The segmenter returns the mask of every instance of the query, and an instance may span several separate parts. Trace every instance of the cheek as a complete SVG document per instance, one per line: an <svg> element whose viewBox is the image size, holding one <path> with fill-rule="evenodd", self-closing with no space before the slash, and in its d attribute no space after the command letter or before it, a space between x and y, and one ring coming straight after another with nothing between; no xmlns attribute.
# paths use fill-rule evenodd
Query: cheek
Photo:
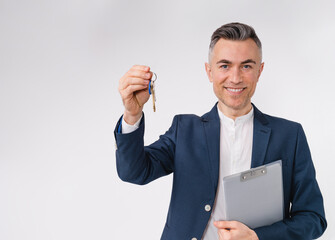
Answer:
<svg viewBox="0 0 335 240"><path fill-rule="evenodd" d="M253 79L257 78L258 75L257 71L252 70L246 71L242 74L249 79Z"/></svg>
<svg viewBox="0 0 335 240"><path fill-rule="evenodd" d="M217 71L213 73L212 78L213 83L219 84L223 83L226 79L227 78L227 74L226 74L223 72Z"/></svg>
<svg viewBox="0 0 335 240"><path fill-rule="evenodd" d="M259 77L260 77L260 73L259 70L255 71L253 73L253 77L257 82Z"/></svg>
<svg viewBox="0 0 335 240"><path fill-rule="evenodd" d="M258 80L258 77L257 72L250 72L246 74L244 74L244 79L247 84L251 86L256 85Z"/></svg>
<svg viewBox="0 0 335 240"><path fill-rule="evenodd" d="M257 82L257 80L253 81L251 84L250 82L250 87L249 85L250 88L250 90L249 93L251 97L254 93L256 88Z"/></svg>

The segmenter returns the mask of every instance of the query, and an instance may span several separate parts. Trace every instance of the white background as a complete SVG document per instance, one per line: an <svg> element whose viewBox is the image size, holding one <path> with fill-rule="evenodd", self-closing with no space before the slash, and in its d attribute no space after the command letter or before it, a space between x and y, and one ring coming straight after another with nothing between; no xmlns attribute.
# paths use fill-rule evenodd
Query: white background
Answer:
<svg viewBox="0 0 335 240"><path fill-rule="evenodd" d="M335 1L271 1L267 0L241 1L187 1L173 0L165 1L143 0L139 1L73 0L44 1L40 0L0 0L0 239L5 240L142 239L159 239L165 222L171 192L172 176L162 178L145 186L137 186L122 182L117 176L115 162L115 145L113 133L116 122L124 110L117 89L119 78L134 64L147 64L158 74L157 87L157 112L153 114L151 102L145 106L146 122L145 142L149 145L168 129L176 113L194 113L201 115L211 109L216 100L204 69L210 37L215 29L228 22L238 21L253 25L262 42L265 67L253 99L257 107L266 113L302 123L308 139L317 172L317 178L324 197L327 218L329 226L321 240L330 240L335 238L334 180L335 142L334 112L335 28Z"/></svg>

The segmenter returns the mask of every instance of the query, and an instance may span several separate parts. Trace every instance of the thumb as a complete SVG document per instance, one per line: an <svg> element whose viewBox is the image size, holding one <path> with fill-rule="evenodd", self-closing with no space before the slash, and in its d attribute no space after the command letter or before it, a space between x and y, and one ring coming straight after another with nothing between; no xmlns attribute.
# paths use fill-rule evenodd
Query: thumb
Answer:
<svg viewBox="0 0 335 240"><path fill-rule="evenodd" d="M233 221L214 221L215 228L216 226L219 229L230 229L235 228L235 225Z"/></svg>

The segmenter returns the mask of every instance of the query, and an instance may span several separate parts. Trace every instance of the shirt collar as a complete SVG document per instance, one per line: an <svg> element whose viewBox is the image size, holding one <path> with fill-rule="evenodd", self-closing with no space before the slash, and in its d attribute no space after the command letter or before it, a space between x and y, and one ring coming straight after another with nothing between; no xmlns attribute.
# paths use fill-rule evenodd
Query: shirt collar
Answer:
<svg viewBox="0 0 335 240"><path fill-rule="evenodd" d="M225 123L228 124L232 124L237 125L235 124L243 123L249 120L252 120L254 115L254 107L252 106L251 110L246 114L239 117L238 117L234 120L224 115L219 109L218 104L217 107L218 112L220 120L220 121Z"/></svg>

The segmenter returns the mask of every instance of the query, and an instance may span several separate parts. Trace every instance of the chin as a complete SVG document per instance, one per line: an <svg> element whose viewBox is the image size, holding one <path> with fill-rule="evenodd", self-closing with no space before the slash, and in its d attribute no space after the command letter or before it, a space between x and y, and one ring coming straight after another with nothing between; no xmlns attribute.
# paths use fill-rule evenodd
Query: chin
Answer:
<svg viewBox="0 0 335 240"><path fill-rule="evenodd" d="M247 102L231 102L227 101L229 102L224 101L223 103L229 108L236 111L244 109L248 104Z"/></svg>

